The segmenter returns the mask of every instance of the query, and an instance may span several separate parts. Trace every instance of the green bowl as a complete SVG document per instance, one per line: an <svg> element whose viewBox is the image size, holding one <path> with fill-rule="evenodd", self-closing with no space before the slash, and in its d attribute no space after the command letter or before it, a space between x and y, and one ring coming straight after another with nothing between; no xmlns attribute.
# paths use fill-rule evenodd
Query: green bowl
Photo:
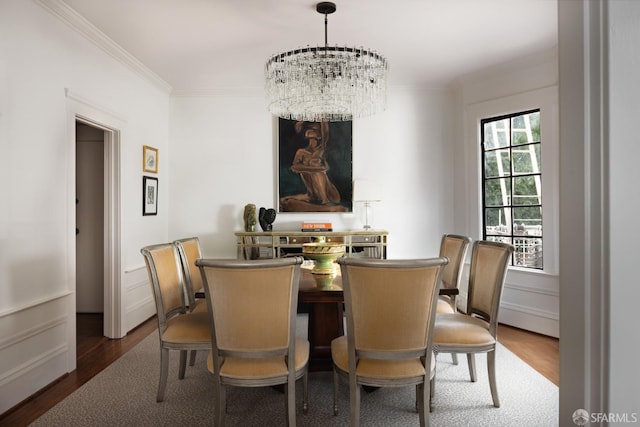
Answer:
<svg viewBox="0 0 640 427"><path fill-rule="evenodd" d="M308 258L314 261L314 266L311 273L318 274L335 274L336 267L335 260L344 255L345 253L345 246L341 243L314 242L312 243L306 243L302 245L303 255Z"/></svg>

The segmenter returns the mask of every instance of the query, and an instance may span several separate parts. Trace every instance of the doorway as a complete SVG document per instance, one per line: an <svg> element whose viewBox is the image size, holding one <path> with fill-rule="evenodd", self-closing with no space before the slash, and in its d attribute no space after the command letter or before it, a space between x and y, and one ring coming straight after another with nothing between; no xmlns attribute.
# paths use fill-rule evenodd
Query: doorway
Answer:
<svg viewBox="0 0 640 427"><path fill-rule="evenodd" d="M102 328L98 325L97 331L91 334L103 340L123 338L126 334L123 319L121 281L121 248L120 155L121 135L126 126L126 121L109 110L66 88L65 93L67 100L67 126L69 162L68 175L68 246L72 254L69 268L70 286L73 292L72 303L68 305L68 315L70 326L67 330L67 339L71 348L68 354L67 365L68 373L77 368L77 341L78 323L76 303L77 250L76 245L77 239L76 230L81 233L76 217L76 207L84 202L78 198L76 205L76 164L82 162L77 155L76 127L80 123L102 131L102 186L103 212L97 215L102 218L102 264L103 268L102 293L103 298L102 317Z"/></svg>
<svg viewBox="0 0 640 427"><path fill-rule="evenodd" d="M75 125L76 143L76 194L76 353L76 357L81 358L87 351L104 340L104 296L105 292L104 269L104 211L104 199L105 177L104 171L105 155L105 135L107 131L77 120Z"/></svg>
<svg viewBox="0 0 640 427"><path fill-rule="evenodd" d="M70 129L74 166L70 171L70 194L84 194L73 201L74 212L80 207L87 208L88 215L93 217L92 222L86 223L82 220L83 211L77 211L75 215L71 216L73 223L69 224L74 233L70 235L75 252L72 275L79 280L74 280L75 290L75 298L78 302L70 315L74 315L79 311L102 314L103 320L102 335L108 338L116 339L125 336L121 303L120 258L120 138L122 122L96 108L91 108L85 103L71 102ZM102 242L94 247L91 265L99 272L85 288L79 282L85 261L79 253L83 248L77 246L79 236L86 237ZM76 341L76 326L70 332L70 340ZM88 190L80 193L76 185L80 187L86 186ZM76 136L76 131L80 132L80 140ZM74 363L75 357L69 362Z"/></svg>

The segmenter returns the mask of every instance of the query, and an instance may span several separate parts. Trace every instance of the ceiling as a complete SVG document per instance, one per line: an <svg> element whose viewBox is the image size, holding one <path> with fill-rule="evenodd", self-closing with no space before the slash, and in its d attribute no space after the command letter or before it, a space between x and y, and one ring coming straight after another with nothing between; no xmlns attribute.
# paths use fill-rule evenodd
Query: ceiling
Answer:
<svg viewBox="0 0 640 427"><path fill-rule="evenodd" d="M315 11L314 0L65 0L63 1L169 84L175 93L193 93L225 89L262 86L265 60L273 54L301 47L324 45L324 17ZM557 0L336 0L337 11L328 18L328 44L374 49L386 57L390 64L389 85L445 84L456 78L492 65L555 47L557 43Z"/></svg>

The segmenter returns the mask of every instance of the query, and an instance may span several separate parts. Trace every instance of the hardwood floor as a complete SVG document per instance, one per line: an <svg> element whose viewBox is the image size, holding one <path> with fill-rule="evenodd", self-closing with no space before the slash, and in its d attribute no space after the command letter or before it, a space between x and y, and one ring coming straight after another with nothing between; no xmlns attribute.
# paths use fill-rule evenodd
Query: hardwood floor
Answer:
<svg viewBox="0 0 640 427"><path fill-rule="evenodd" d="M130 332L126 337L116 340L112 340L102 336L102 315L78 315L77 326L77 369L59 379L0 416L0 426L15 427L27 426L62 400L80 387L149 335L157 330L157 323L155 316Z"/></svg>
<svg viewBox="0 0 640 427"><path fill-rule="evenodd" d="M498 341L541 374L557 386L559 386L559 340L554 338L506 325L499 324L498 329Z"/></svg>
<svg viewBox="0 0 640 427"><path fill-rule="evenodd" d="M77 326L77 370L61 378L0 416L0 426L22 427L27 426L93 377L149 335L157 330L157 322L155 318L150 319L129 333L126 337L119 340L111 340L102 336L102 315L79 315ZM559 386L559 340L546 336L505 325L498 325L498 340L507 348L555 384Z"/></svg>

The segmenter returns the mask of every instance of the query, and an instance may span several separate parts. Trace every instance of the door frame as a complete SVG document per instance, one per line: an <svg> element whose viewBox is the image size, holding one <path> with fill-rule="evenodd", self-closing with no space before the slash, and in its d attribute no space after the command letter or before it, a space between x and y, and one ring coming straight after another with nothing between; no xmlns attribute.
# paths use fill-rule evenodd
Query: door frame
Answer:
<svg viewBox="0 0 640 427"><path fill-rule="evenodd" d="M67 119L70 159L69 172L68 229L70 257L69 273L71 290L73 294L73 303L69 309L74 311L69 315L75 319L76 263L75 232L76 217L75 194L76 178L75 174L76 156L76 145L75 125L78 121L105 131L104 142L104 326L104 335L110 338L121 338L125 336L122 303L121 276L121 219L120 168L121 136L127 122L116 114L70 91L65 89L67 104ZM75 350L75 326L68 336ZM75 367L75 351L73 357Z"/></svg>

